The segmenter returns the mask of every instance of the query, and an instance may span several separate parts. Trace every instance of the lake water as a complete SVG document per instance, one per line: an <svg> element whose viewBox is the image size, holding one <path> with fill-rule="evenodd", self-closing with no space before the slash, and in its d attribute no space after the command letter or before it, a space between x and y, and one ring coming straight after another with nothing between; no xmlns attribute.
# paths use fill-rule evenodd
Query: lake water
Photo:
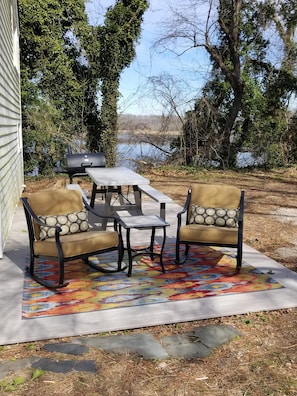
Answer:
<svg viewBox="0 0 297 396"><path fill-rule="evenodd" d="M147 143L138 143L134 144L128 143L119 143L117 146L117 166L125 166L131 169L135 169L137 166L137 162L141 160L145 160L146 158L150 158L150 161L153 161L157 163L162 162L167 158L166 154L162 151L151 145ZM165 146L164 149L169 150L169 146Z"/></svg>
<svg viewBox="0 0 297 396"><path fill-rule="evenodd" d="M134 144L128 143L119 143L117 149L117 166L125 166L131 169L135 169L137 166L137 161L148 158L152 161L156 163L163 162L167 157L165 153L149 144L145 143L138 143ZM260 164L264 161L259 158L254 158L252 154L248 152L241 152L237 154L237 159L238 167L241 168ZM163 148L169 151L169 146L167 145L163 147Z"/></svg>
<svg viewBox="0 0 297 396"><path fill-rule="evenodd" d="M139 161L145 161L147 158L151 162L158 164L164 162L168 156L161 150L147 143L128 143L123 141L117 145L117 161L116 166L125 166L131 169L136 170ZM249 166L261 164L261 159L255 159L251 153L243 152L238 154L237 160L238 164L238 167L243 168ZM168 142L165 146L161 146L161 148L167 151L171 150ZM37 168L31 173L27 175L34 176L38 175L38 169Z"/></svg>

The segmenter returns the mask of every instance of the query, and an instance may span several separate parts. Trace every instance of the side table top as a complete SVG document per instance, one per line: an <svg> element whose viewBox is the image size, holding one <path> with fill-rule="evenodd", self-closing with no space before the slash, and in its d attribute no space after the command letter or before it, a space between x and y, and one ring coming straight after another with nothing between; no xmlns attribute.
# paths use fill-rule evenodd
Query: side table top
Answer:
<svg viewBox="0 0 297 396"><path fill-rule="evenodd" d="M138 216L124 216L119 218L119 223L125 228L143 228L158 227L162 227L169 226L170 224L160 217L156 215L142 215Z"/></svg>

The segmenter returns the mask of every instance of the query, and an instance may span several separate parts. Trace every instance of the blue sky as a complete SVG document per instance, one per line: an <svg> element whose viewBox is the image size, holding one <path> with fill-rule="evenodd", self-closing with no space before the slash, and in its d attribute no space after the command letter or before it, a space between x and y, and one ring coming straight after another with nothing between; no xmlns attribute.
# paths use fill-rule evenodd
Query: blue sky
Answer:
<svg viewBox="0 0 297 396"><path fill-rule="evenodd" d="M174 6L179 4L181 0L150 0L150 6L144 15L141 38L136 50L137 54L136 58L130 66L123 73L121 77L120 91L122 96L119 102L119 111L124 113L137 114L158 114L162 113L163 109L159 102L150 97L148 93L150 89L147 83L150 77L159 75L165 73L172 75L175 79L182 80L182 91L183 101L188 103L187 106L190 107L190 100L199 89L203 80L203 72L201 75L201 66L198 66L197 54L193 51L182 57L177 58L175 55L168 53L158 53L152 49L154 43L159 36L162 25L162 21L169 12L169 4ZM94 24L102 23L104 19L104 14L107 7L115 4L115 1L109 0L90 0L86 5L87 12L91 23Z"/></svg>

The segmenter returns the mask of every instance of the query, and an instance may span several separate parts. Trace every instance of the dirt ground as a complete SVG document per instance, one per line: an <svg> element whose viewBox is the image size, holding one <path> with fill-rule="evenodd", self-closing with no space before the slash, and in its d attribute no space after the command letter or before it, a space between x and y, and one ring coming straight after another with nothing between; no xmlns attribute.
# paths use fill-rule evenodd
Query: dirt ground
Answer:
<svg viewBox="0 0 297 396"><path fill-rule="evenodd" d="M212 323L230 324L242 332L242 336L219 348L208 358L187 360L171 359L164 361L148 361L133 355L121 355L90 349L89 353L76 359L96 359L98 370L98 375L75 373L66 375L46 372L35 380L31 380L32 370L24 370L10 375L0 382L0 394L7 394L8 384L13 386L15 395L70 395L131 396L145 396L248 395L252 396L273 395L297 395L297 309L285 309L277 311L253 313L209 320L159 326L143 329L135 329L130 332L150 332L156 337L172 334L177 334L194 327ZM245 206L244 242L292 270L297 271L297 170L293 168L269 172L255 171L227 172L217 171L178 170L164 167L149 170L143 173L157 189L172 197L176 202L183 204L189 187L194 183L220 183L236 185L246 191ZM42 349L44 342L5 346L0 348L0 362L31 356L47 357L48 353ZM67 183L67 178L60 178L26 180L26 192L32 192L38 189L59 188ZM81 183L82 188L91 189L91 184L84 177L75 181ZM65 359L65 355L56 354L56 360ZM15 385L17 378L22 378L21 384Z"/></svg>

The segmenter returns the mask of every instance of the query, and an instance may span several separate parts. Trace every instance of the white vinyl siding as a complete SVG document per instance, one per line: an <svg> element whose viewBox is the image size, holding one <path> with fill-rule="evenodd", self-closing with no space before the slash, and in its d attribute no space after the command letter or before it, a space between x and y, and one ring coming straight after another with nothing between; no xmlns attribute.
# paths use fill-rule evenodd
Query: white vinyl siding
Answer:
<svg viewBox="0 0 297 396"><path fill-rule="evenodd" d="M18 201L22 191L23 181L23 158L22 151L21 118L20 83L19 52L18 42L19 34L17 0L1 0L0 15L0 258L2 258L5 245Z"/></svg>

